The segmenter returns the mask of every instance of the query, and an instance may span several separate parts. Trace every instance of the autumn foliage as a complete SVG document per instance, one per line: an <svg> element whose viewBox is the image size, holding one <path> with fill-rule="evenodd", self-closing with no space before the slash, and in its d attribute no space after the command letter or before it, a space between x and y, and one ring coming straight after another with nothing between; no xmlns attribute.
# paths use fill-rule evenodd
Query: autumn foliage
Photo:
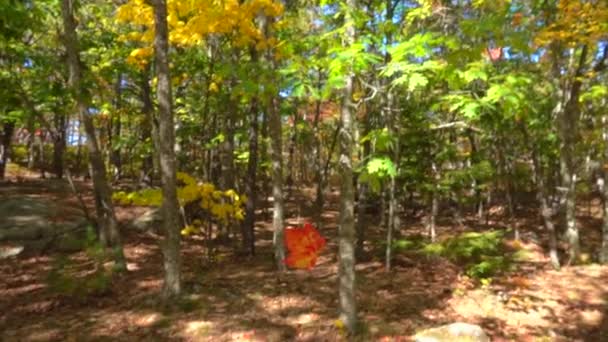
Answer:
<svg viewBox="0 0 608 342"><path fill-rule="evenodd" d="M289 253L288 257L285 260L285 264L292 268L303 269L311 269L315 266L319 251L325 246L326 241L312 224L306 223L303 228L298 228L290 227L285 230L285 244Z"/></svg>

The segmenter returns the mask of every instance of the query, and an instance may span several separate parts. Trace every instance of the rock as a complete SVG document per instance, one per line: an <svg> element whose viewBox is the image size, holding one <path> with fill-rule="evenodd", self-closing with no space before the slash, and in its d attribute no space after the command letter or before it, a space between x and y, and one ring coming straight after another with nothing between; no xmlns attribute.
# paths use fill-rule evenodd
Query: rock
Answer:
<svg viewBox="0 0 608 342"><path fill-rule="evenodd" d="M48 220L48 213L52 205L47 201L25 197L26 198L10 198L0 202L0 217L3 217L0 221L0 241L31 240L38 239L50 233L52 227L49 227Z"/></svg>
<svg viewBox="0 0 608 342"><path fill-rule="evenodd" d="M137 230L142 232L150 230L157 231L161 231L162 219L162 215L159 208L150 208L143 214L136 218L131 222L131 226Z"/></svg>
<svg viewBox="0 0 608 342"><path fill-rule="evenodd" d="M490 340L481 327L471 324L458 322L434 328L428 329L416 334L414 338L416 342L490 342Z"/></svg>
<svg viewBox="0 0 608 342"><path fill-rule="evenodd" d="M52 246L53 249L62 252L68 253L77 252L83 250L86 246L85 239L75 236L71 234L66 234L53 241Z"/></svg>
<svg viewBox="0 0 608 342"><path fill-rule="evenodd" d="M34 240L21 241L19 242L23 244L25 251L25 253L30 254L40 254L48 249L52 242L52 238L40 238L42 239Z"/></svg>
<svg viewBox="0 0 608 342"><path fill-rule="evenodd" d="M18 256L24 250L24 246L22 245L3 245L5 246L0 246L0 259L10 258L11 257Z"/></svg>
<svg viewBox="0 0 608 342"><path fill-rule="evenodd" d="M53 228L48 226L33 225L31 226L20 226L12 228L7 228L0 230L0 241L30 240L34 240L42 238L53 234Z"/></svg>

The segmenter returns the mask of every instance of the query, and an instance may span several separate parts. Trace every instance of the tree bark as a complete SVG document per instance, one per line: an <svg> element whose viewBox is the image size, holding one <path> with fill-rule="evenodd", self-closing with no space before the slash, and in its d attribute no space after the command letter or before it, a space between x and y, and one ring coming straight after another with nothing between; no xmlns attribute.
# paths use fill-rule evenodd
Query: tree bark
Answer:
<svg viewBox="0 0 608 342"><path fill-rule="evenodd" d="M10 154L10 148L12 137L14 130L15 124L12 120L4 123L1 142L0 147L0 180L5 179L6 166L8 162Z"/></svg>
<svg viewBox="0 0 608 342"><path fill-rule="evenodd" d="M608 165L608 114L604 114L602 117L603 135L604 145L603 156L604 158L602 167L603 171L603 182L601 191L603 199L603 213L602 236L602 242L600 251L599 256L600 262L604 264L608 263L608 168L605 166Z"/></svg>
<svg viewBox="0 0 608 342"><path fill-rule="evenodd" d="M159 116L159 151L163 199L162 203L163 223L165 234L165 239L163 244L164 264L165 275L162 296L166 300L179 296L181 292L180 229L179 207L176 189L176 161L174 147L175 143L174 120L172 109L172 94L168 53L169 49L166 0L154 0L155 36L154 44L155 48L155 58L157 78L157 95Z"/></svg>
<svg viewBox="0 0 608 342"><path fill-rule="evenodd" d="M354 128L354 116L352 112L353 106L352 100L354 81L354 74L351 69L345 77L345 84L342 95L341 116L342 125L340 137L340 159L339 159L341 179L339 237L339 318L349 333L354 334L357 326L357 313L355 291L356 284L355 257L356 232L354 218L354 197L352 156L354 144L353 138ZM351 46L355 40L355 24L351 11L357 8L356 0L346 0L345 27L345 46Z"/></svg>
<svg viewBox="0 0 608 342"><path fill-rule="evenodd" d="M436 221L438 213L439 205L439 192L440 172L438 166L434 160L431 165L432 170L433 182L433 187L431 195L431 211L428 224L428 233L432 243L436 242Z"/></svg>
<svg viewBox="0 0 608 342"><path fill-rule="evenodd" d="M142 140L146 141L151 139L152 145L151 153L144 158L144 168L143 166L140 182L148 179L151 184L159 173L160 167L159 150L160 140L159 135L158 120L155 114L153 105L150 85L149 80L149 71L147 68L141 75L140 83L142 106L142 111L144 115L144 121L142 125Z"/></svg>
<svg viewBox="0 0 608 342"><path fill-rule="evenodd" d="M282 124L279 99L278 94L278 89L276 89L277 94L272 94L268 105L268 121L267 123L271 141L270 142L271 173L272 181L273 209L273 240L275 260L279 271L285 271L285 251L284 228L284 201L283 178L283 167ZM265 18L263 27L267 35L270 35L270 25L273 19L271 18ZM272 55L268 54L266 60L272 64L273 70L276 73L277 67Z"/></svg>
<svg viewBox="0 0 608 342"><path fill-rule="evenodd" d="M59 179L63 178L64 170L64 154L66 146L66 117L63 113L55 112L55 134L52 134L53 142L53 168L55 176Z"/></svg>
<svg viewBox="0 0 608 342"><path fill-rule="evenodd" d="M115 143L120 139L122 128L121 117L120 113L121 105L122 73L119 73L115 86L114 111L113 115L111 115L109 119L110 125L108 132L110 142ZM115 146L112 144L109 151L111 163L114 165L114 179L118 180L122 178L122 165L121 150L120 146Z"/></svg>
<svg viewBox="0 0 608 342"><path fill-rule="evenodd" d="M92 176L95 195L101 244L112 247L115 261L115 268L120 271L126 270L126 265L120 233L118 228L112 201L112 190L107 181L105 167L96 136L93 121L89 111L89 97L82 82L81 62L79 56L79 46L74 15L74 0L62 0L62 13L64 29L64 42L67 54L67 60L69 72L69 85L76 101L77 110L84 125L89 153L89 166Z"/></svg>
<svg viewBox="0 0 608 342"><path fill-rule="evenodd" d="M273 227L274 231L273 238L275 260L277 264L277 268L281 271L285 271L284 219L284 205L283 182L282 139L282 132L281 117L278 105L278 100L276 97L271 99L269 111L269 129L271 137L271 147L270 151L272 163L272 189L274 205L273 214Z"/></svg>
<svg viewBox="0 0 608 342"><path fill-rule="evenodd" d="M245 209L245 218L242 225L243 251L252 257L255 253L254 231L255 221L256 197L257 193L256 188L258 155L258 100L255 96L251 101L249 131L249 156L247 168L247 178L245 188L247 199Z"/></svg>
<svg viewBox="0 0 608 342"><path fill-rule="evenodd" d="M544 227L549 235L549 250L550 262L553 268L557 270L560 269L560 264L557 246L557 238L555 226L553 222L553 211L550 205L549 205L547 188L542 168L542 163L538 152L537 143L531 146L529 137L525 125L520 125L524 137L525 145L530 147L532 151L533 170L536 180L536 192L540 207L540 213L543 220Z"/></svg>
<svg viewBox="0 0 608 342"><path fill-rule="evenodd" d="M369 200L368 198L370 191L368 184L364 182L357 182L357 195L358 193L357 208L356 233L357 234L356 253L357 258L364 255L365 250L366 220L366 211ZM371 145L368 139L363 144L362 153L359 160L364 160L371 154ZM371 127L370 119L368 114L365 122L363 136L367 136L369 134Z"/></svg>
<svg viewBox="0 0 608 342"><path fill-rule="evenodd" d="M296 174L294 173L295 159L295 151L297 143L297 126L299 117L297 109L297 105L293 115L293 125L291 134L290 138L289 149L288 163L287 167L288 171L287 180L288 193L288 197L291 197L293 187L295 180Z"/></svg>
<svg viewBox="0 0 608 342"><path fill-rule="evenodd" d="M322 215L324 204L324 197L322 156L321 152L322 148L322 144L319 127L320 123L321 104L321 100L317 99L315 103L315 114L313 124L314 150L314 167L316 187L315 204L314 220L318 228L321 228L322 219ZM321 89L321 78L319 74L317 89Z"/></svg>
<svg viewBox="0 0 608 342"><path fill-rule="evenodd" d="M554 110L557 122L557 129L560 140L560 163L562 199L561 201L562 205L565 210L565 225L566 223L565 235L569 245L569 257L568 264L576 262L580 253L579 231L576 222L576 182L577 176L576 171L575 151L578 134L578 126L580 115L580 109L579 100L582 83L581 79L588 52L588 48L586 45L582 48L576 68L572 76L571 82L567 82L569 88L565 91L560 91L560 100ZM574 50L571 57L574 61ZM558 75L560 71L555 71Z"/></svg>
<svg viewBox="0 0 608 342"><path fill-rule="evenodd" d="M392 175L390 178L388 193L389 191L389 201L388 206L389 208L387 224L387 241L385 267L387 273L391 268L393 246L392 245L396 219L395 218L397 208L396 193L396 175ZM394 99L390 85L389 80L384 80L387 89L383 101L383 108L384 116L388 118L388 131L391 137L394 138L398 135L398 122L395 114L392 109ZM395 145L392 150L392 161L396 169L398 169L400 149L399 140L395 138ZM387 8L386 13L386 21L393 21L393 12L394 8L391 0L387 0L386 3ZM393 39L389 30L386 36L387 45L391 46ZM387 51L384 56L384 61L386 66L390 61L391 57Z"/></svg>

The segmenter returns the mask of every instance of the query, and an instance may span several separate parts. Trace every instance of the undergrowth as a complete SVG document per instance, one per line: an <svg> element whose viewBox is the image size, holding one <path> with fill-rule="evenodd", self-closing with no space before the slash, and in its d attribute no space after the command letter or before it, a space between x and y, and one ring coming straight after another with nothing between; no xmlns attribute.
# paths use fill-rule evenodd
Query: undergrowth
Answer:
<svg viewBox="0 0 608 342"><path fill-rule="evenodd" d="M455 263L463 266L467 275L473 278L480 279L490 278L502 273L512 270L516 262L524 258L525 256L523 251L514 249L507 246L504 242L504 237L507 231L497 231L480 232L469 232L448 238L442 241L433 243L426 243L419 238L395 240L393 247L396 252L412 251L430 257L444 257Z"/></svg>
<svg viewBox="0 0 608 342"><path fill-rule="evenodd" d="M55 258L53 265L47 276L47 282L49 290L57 294L78 298L84 298L90 296L107 294L110 289L112 278L112 270L104 268L104 263L108 262L108 257L103 247L99 242L95 232L90 225L82 242L87 260L83 266L82 261L77 261L63 255ZM94 270L90 273L90 265ZM83 270L84 265L87 269Z"/></svg>

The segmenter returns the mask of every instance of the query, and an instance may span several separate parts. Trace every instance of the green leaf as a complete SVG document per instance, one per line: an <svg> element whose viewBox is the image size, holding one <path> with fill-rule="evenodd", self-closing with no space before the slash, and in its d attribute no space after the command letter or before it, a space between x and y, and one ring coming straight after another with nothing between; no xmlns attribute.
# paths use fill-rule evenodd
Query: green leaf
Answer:
<svg viewBox="0 0 608 342"><path fill-rule="evenodd" d="M414 73L410 75L408 85L408 89L410 92L423 87L427 85L428 84L428 80L426 77L419 73Z"/></svg>

